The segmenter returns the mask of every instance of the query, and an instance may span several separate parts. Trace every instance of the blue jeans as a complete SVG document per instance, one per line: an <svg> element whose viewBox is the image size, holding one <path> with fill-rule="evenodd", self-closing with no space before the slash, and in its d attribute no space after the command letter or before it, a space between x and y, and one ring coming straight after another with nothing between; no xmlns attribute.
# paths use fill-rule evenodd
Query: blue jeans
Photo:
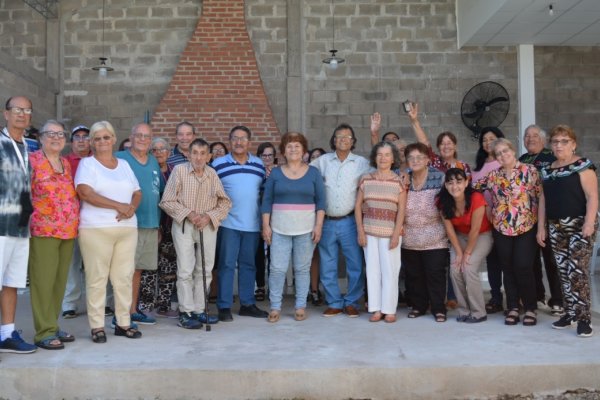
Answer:
<svg viewBox="0 0 600 400"><path fill-rule="evenodd" d="M312 234L310 233L299 235L284 235L273 232L271 248L271 266L269 278L269 298L272 310L281 310L282 295L286 274L291 258L294 272L295 290L295 309L306 308L307 298L310 282L310 268L314 246L311 239Z"/></svg>
<svg viewBox="0 0 600 400"><path fill-rule="evenodd" d="M319 243L320 261L320 279L324 289L327 303L331 308L343 308L350 305L358 308L358 301L364 293L363 252L357 241L357 231L354 216L350 216L339 220L325 220L322 232L322 237ZM346 266L348 286L346 295L342 297L338 282L338 261L339 247L341 249L346 261Z"/></svg>
<svg viewBox="0 0 600 400"><path fill-rule="evenodd" d="M231 308L233 301L233 284L235 268L238 267L238 291L241 305L247 306L255 304L254 291L254 284L256 272L255 261L255 256L257 249L259 237L259 232L247 232L220 227L218 233L218 240L220 241L219 252L218 281L218 290L217 307L220 309L227 308Z"/></svg>

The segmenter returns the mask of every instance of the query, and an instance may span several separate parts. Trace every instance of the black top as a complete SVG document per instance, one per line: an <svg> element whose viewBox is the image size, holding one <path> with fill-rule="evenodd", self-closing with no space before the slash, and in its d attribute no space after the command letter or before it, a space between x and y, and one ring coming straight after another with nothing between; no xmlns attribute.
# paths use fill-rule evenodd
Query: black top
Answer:
<svg viewBox="0 0 600 400"><path fill-rule="evenodd" d="M556 168L547 167L542 169L541 173L543 182L543 187L546 205L546 214L548 219L559 219L569 217L581 217L586 215L586 201L585 194L582 187L579 173L587 169L596 170L596 168L592 162L585 158L581 158L576 161L568 165L562 167Z"/></svg>
<svg viewBox="0 0 600 400"><path fill-rule="evenodd" d="M522 155L519 159L520 162L534 165L539 172L543 168L549 167L557 158L552 154L552 151L544 147L541 152L536 154L532 154L526 153Z"/></svg>

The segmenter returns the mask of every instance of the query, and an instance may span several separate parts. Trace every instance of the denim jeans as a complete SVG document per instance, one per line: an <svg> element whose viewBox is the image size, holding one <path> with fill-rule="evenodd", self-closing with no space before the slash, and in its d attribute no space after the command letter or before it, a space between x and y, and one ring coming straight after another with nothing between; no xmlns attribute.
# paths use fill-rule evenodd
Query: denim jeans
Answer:
<svg viewBox="0 0 600 400"><path fill-rule="evenodd" d="M218 233L219 246L218 285L218 290L217 307L220 309L227 308L231 308L233 301L233 284L235 268L238 267L238 291L241 305L247 306L255 304L254 291L254 285L256 272L255 261L255 256L258 246L259 232L247 232L220 227Z"/></svg>
<svg viewBox="0 0 600 400"><path fill-rule="evenodd" d="M314 245L311 239L312 234L310 233L299 235L284 235L273 232L271 248L271 268L269 278L269 297L271 310L281 310L282 295L287 271L291 260L293 266L295 286L295 309L306 308L307 298L310 282L310 268Z"/></svg>
<svg viewBox="0 0 600 400"><path fill-rule="evenodd" d="M358 308L358 301L363 294L364 290L363 255L362 249L358 244L356 223L353 215L339 220L325 220L322 232L322 237L319 243L320 261L320 277L325 293L326 303L332 308L341 308L350 305ZM345 258L348 284L346 296L342 296L338 282L338 257L340 247Z"/></svg>

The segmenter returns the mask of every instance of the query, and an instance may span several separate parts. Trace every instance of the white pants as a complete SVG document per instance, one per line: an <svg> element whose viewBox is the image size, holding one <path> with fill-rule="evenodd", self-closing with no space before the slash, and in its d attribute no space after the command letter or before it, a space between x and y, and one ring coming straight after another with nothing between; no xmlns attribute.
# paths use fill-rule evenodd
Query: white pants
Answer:
<svg viewBox="0 0 600 400"><path fill-rule="evenodd" d="M382 238L366 235L367 241L367 245L364 249L366 264L366 269L368 296L368 312L374 312L379 311L385 314L396 314L398 299L398 282L401 263L400 255L401 237L397 247L391 250L389 248L390 238Z"/></svg>

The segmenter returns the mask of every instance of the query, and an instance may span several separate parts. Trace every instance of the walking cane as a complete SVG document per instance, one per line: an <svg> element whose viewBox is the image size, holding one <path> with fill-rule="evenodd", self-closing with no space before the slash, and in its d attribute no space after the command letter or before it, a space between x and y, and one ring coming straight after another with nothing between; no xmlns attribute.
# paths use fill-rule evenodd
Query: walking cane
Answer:
<svg viewBox="0 0 600 400"><path fill-rule="evenodd" d="M206 274L205 257L204 246L203 235L203 231L199 229L199 233L201 252L201 257L202 275L204 295L205 309L206 321L205 328L206 332L211 331L211 326L209 323L209 307L208 298L209 294L207 291Z"/></svg>

